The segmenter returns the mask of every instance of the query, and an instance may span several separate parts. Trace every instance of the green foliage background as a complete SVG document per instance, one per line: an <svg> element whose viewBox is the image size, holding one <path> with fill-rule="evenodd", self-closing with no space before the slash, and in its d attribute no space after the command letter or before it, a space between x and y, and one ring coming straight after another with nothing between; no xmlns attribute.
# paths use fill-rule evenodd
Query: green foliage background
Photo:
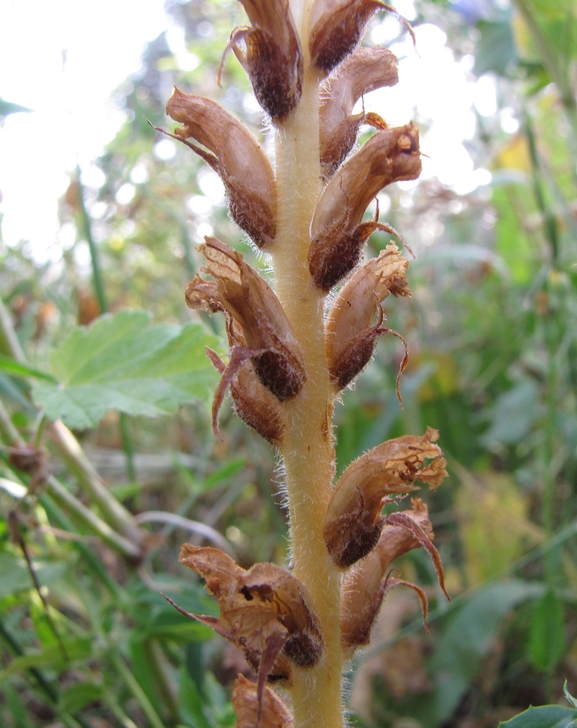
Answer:
<svg viewBox="0 0 577 728"><path fill-rule="evenodd" d="M261 115L247 99L248 84L232 57L225 60L223 89L216 86L215 71L232 25L244 23L240 4L191 1L168 6L199 63L193 71L181 71L163 35L147 47L142 71L116 92L128 120L98 162L106 181L98 189L85 185L78 169L61 204L61 221L76 226L76 247L90 246L91 271L83 271L73 249L64 252L60 272L38 266L22 246L9 250L0 239L1 353L0 550L0 724L9 728L139 726L204 728L234 725L229 689L240 659L204 628L172 610L158 592L163 591L190 612L215 612L201 585L176 564L180 542L223 536L243 567L264 559L286 564L285 517L274 455L225 408L221 416L221 442L210 431L209 401L216 378L203 355L204 344L222 347L222 321L190 318L181 292L202 263L194 247L210 229L264 268L210 192L211 176L190 151L160 140L149 124L166 126L163 108L173 85L216 99L259 134ZM477 116L476 134L469 144L476 165L491 170L491 182L461 196L431 179L410 191L388 190L388 220L417 250L409 272L413 299L387 312L390 326L407 336L412 357L402 385L404 409L397 407L394 382L401 353L395 340L380 342L375 359L337 410L338 468L386 438L437 427L451 479L427 499L453 602L436 601L434 574L425 554L414 552L399 565L404 577L426 585L433 606L426 635L414 596L394 592L386 603L371 646L351 672L350 706L358 726L495 726L534 705L559 702L558 708L531 710L510 721L512 728L570 723L576 715L562 695L564 678L574 693L577 682L577 130L577 11L573 1L451 2L419 0L414 25L429 21L444 30L456 61L472 55L471 81L490 73L496 84L499 109L494 118ZM25 447L45 449L46 460L18 459ZM505 132L500 121L508 113L520 122L517 133ZM371 256L389 242L378 233L370 241ZM51 424L61 416L77 438ZM129 202L119 191L129 183L135 192ZM106 313L88 330L74 329Z"/></svg>

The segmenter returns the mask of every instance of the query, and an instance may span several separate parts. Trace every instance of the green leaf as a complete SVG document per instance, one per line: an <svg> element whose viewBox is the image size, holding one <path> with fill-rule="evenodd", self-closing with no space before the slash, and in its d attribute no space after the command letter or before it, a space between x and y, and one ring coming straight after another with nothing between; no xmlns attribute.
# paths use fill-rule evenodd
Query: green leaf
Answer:
<svg viewBox="0 0 577 728"><path fill-rule="evenodd" d="M507 21L488 21L480 20L477 25L480 35L476 50L474 71L476 75L480 76L487 73L492 72L505 77L508 71L518 58L511 24Z"/></svg>
<svg viewBox="0 0 577 728"><path fill-rule="evenodd" d="M0 599L17 592L34 588L33 582L25 560L5 550L0 556ZM40 584L48 584L61 577L67 567L65 563L59 563L38 565L34 564L37 576Z"/></svg>
<svg viewBox="0 0 577 728"><path fill-rule="evenodd" d="M33 724L30 722L28 710L26 706L20 697L19 693L10 685L4 681L0 695L4 694L5 704L12 721L13 728L34 728Z"/></svg>
<svg viewBox="0 0 577 728"><path fill-rule="evenodd" d="M184 668L180 671L179 688L179 704L184 719L190 728L212 728L204 712L204 706L205 702L196 685L192 680Z"/></svg>
<svg viewBox="0 0 577 728"><path fill-rule="evenodd" d="M532 707L520 714L509 720L499 724L499 728L569 728L574 721L577 720L577 711L573 709L555 705L549 705L536 708Z"/></svg>
<svg viewBox="0 0 577 728"><path fill-rule="evenodd" d="M567 680L565 680L564 683L563 688L564 694L568 702L575 708L577 708L577 699L570 694L572 693L569 692Z"/></svg>
<svg viewBox="0 0 577 728"><path fill-rule="evenodd" d="M488 447L494 442L507 445L516 444L527 436L539 414L539 387L532 379L522 378L513 388L499 396L495 403L492 414L492 423L489 429L479 440Z"/></svg>
<svg viewBox="0 0 577 728"><path fill-rule="evenodd" d="M103 686L93 683L79 683L69 687L61 692L59 698L59 707L66 712L73 713L79 712L87 706L99 700L103 696L104 690Z"/></svg>
<svg viewBox="0 0 577 728"><path fill-rule="evenodd" d="M530 659L534 666L542 672L549 672L553 670L565 652L565 635L563 611L562 603L554 593L548 591L538 602L531 626L528 649Z"/></svg>
<svg viewBox="0 0 577 728"><path fill-rule="evenodd" d="M0 356L0 370L7 372L10 374L26 378L30 377L38 379L43 379L54 383L57 381L54 377L47 373L29 366L7 357Z"/></svg>
<svg viewBox="0 0 577 728"><path fill-rule="evenodd" d="M171 324L150 326L150 315L143 311L122 311L116 314L100 317L91 327L77 329L51 353L51 371L60 384L38 381L33 388L33 398L51 420L62 419L71 428L82 429L96 425L108 410L115 409L130 415L154 416L174 413L179 405L199 399L208 399L217 376L205 354L205 346L214 347L218 342L197 324L189 324L183 327Z"/></svg>
<svg viewBox="0 0 577 728"><path fill-rule="evenodd" d="M150 625L148 635L151 636L178 639L184 642L191 641L203 641L208 640L214 637L214 633L209 627L179 613L173 607L164 609L154 617Z"/></svg>
<svg viewBox="0 0 577 728"><path fill-rule="evenodd" d="M62 641L67 654L64 656L61 644L53 644L38 652L27 654L14 658L7 668L0 673L0 682L5 679L8 675L31 668L48 668L61 669L70 667L75 660L84 660L93 655L93 644L92 639L83 637Z"/></svg>
<svg viewBox="0 0 577 728"><path fill-rule="evenodd" d="M436 651L430 663L430 670L435 686L433 693L421 701L415 716L420 719L425 726L439 726L449 717L480 668L482 659L487 653L501 626L503 619L515 605L527 598L542 594L544 586L516 580L511 580L500 583L492 584L476 592L448 623L444 629Z"/></svg>

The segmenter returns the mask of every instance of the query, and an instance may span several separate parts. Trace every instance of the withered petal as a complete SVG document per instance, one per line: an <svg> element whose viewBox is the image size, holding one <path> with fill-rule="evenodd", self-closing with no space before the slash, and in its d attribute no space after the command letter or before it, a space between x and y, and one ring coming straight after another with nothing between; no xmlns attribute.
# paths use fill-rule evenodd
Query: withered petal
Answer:
<svg viewBox="0 0 577 728"><path fill-rule="evenodd" d="M241 0L253 27L233 32L229 44L248 74L258 102L273 120L283 120L299 102L302 89L303 62L300 44L288 0ZM239 42L244 42L247 51L240 49Z"/></svg>
<svg viewBox="0 0 577 728"><path fill-rule="evenodd" d="M376 10L381 8L393 13L405 26L415 43L415 36L409 23L392 7L386 4L381 0L315 0L311 13L310 22L310 34L309 47L312 65L321 71L328 73L350 53L360 41L364 33L367 23Z"/></svg>
<svg viewBox="0 0 577 728"><path fill-rule="evenodd" d="M378 0L315 0L311 13L310 22L310 34L309 47L312 65L321 71L328 73L344 59L355 48L362 38L367 23L377 9L388 6Z"/></svg>
<svg viewBox="0 0 577 728"><path fill-rule="evenodd" d="M323 644L319 623L306 587L287 571L273 564L259 563L247 571L238 566L232 559L218 549L184 544L179 560L205 579L208 590L219 599L220 615L218 619L201 615L188 615L198 620L209 624L220 634L242 649L248 662L259 675L259 696L267 678L289 680L294 669L310 667L320 660Z"/></svg>
<svg viewBox="0 0 577 728"><path fill-rule="evenodd" d="M375 47L371 48L359 48L343 61L333 74L326 79L321 86L320 125L320 150L322 173L327 179L333 174L354 146L360 125L365 121L365 113L352 114L355 103L366 93L385 86L392 86L398 82L398 61L392 52L384 48Z"/></svg>
<svg viewBox="0 0 577 728"><path fill-rule="evenodd" d="M213 430L217 438L219 434L217 417L227 388L230 386L234 409L237 415L250 427L275 446L281 445L286 428L286 416L277 398L260 382L252 366L246 365L242 360L238 366L233 360L239 351L243 360L248 351L249 359L251 350L244 347L237 346L232 349L231 360L228 367L216 353L207 347L207 354L217 370L222 376L213 400L212 415Z"/></svg>
<svg viewBox="0 0 577 728"><path fill-rule="evenodd" d="M439 447L434 443L439 434L429 427L423 436L405 436L388 441L364 454L348 466L337 483L330 502L324 526L324 536L327 548L337 566L347 568L368 554L378 542L385 520L380 513L384 498L394 493L403 494L416 490L415 481L426 483L434 490L446 476L446 462Z"/></svg>
<svg viewBox="0 0 577 728"><path fill-rule="evenodd" d="M382 317L381 303L391 294L397 297L411 296L406 277L408 262L400 253L396 245L391 244L376 257L370 260L357 270L342 288L331 307L325 326L326 335L325 339L330 378L337 392L343 389L356 377L369 362L374 352L377 336L390 331L381 327ZM377 325L370 325L376 313L380 313Z"/></svg>
<svg viewBox="0 0 577 728"><path fill-rule="evenodd" d="M215 282L205 281L197 275L186 289L185 296L188 305L192 308L208 310L212 312L221 310L241 328L244 339L243 344L253 351L251 361L255 371L262 384L282 402L294 397L300 390L306 379L302 351L280 302L268 284L244 260L241 254L229 248L217 239L206 237L206 244L199 247L207 259L207 264L202 270L215 278ZM231 324L228 332L236 331ZM236 344L242 345L237 339Z"/></svg>
<svg viewBox="0 0 577 728"><path fill-rule="evenodd" d="M413 509L393 514L387 518L377 545L370 554L346 573L342 581L341 618L342 647L346 655L349 659L357 648L369 643L371 630L385 596L391 588L401 585L409 586L417 592L420 600L426 627L426 620L428 609L428 601L423 589L416 585L394 577L390 571L391 564L399 557L412 550L421 546L427 549L433 558L441 586L446 595L442 565L438 553L432 544L433 534L427 507L420 499L416 498L412 501Z"/></svg>
<svg viewBox="0 0 577 728"><path fill-rule="evenodd" d="M441 589L450 602L450 597L446 589L444 578L444 570L439 552L433 544L432 539L422 526L405 512L397 512L388 515L385 519L385 527L395 527L403 529L412 535L418 545L424 548L429 554L433 563Z"/></svg>
<svg viewBox="0 0 577 728"><path fill-rule="evenodd" d="M237 717L236 728L254 728L258 724L259 728L293 728L293 719L288 708L276 693L269 687L265 686L260 703L257 692L258 686L240 674L235 681L232 697L233 708Z"/></svg>
<svg viewBox="0 0 577 728"><path fill-rule="evenodd" d="M215 102L199 96L185 94L176 88L167 105L167 113L174 120L183 124L183 128L177 128L173 136L186 144L204 159L219 175L225 185L231 217L251 238L259 248L272 244L276 234L276 180L271 164L253 135L244 125ZM207 149L206 150L188 142L190 137Z"/></svg>
<svg viewBox="0 0 577 728"><path fill-rule="evenodd" d="M308 259L310 273L316 285L321 289L327 291L353 270L361 258L363 244L372 231L380 226L377 222L362 223L362 218L369 203L381 189L393 182L418 178L421 170L421 164L417 127L412 123L403 127L390 128L379 131L335 173L321 194L317 203L310 228L311 240Z"/></svg>

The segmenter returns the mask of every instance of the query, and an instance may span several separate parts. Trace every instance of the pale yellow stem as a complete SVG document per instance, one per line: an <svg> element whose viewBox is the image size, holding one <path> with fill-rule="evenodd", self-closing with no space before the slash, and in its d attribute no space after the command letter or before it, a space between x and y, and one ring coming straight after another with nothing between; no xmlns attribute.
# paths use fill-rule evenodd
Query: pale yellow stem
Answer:
<svg viewBox="0 0 577 728"><path fill-rule="evenodd" d="M309 226L320 189L318 83L318 76L309 69L306 57L302 99L289 118L276 129L276 171L278 186L278 228L272 257L276 281L276 290L303 350L307 380L300 394L286 405L289 427L282 450L289 503L291 552L295 576L305 583L312 597L320 621L325 645L322 659L316 667L296 672L292 694L295 728L338 728L343 725L341 694L342 661L339 622L340 600L340 575L328 555L322 533L333 477L332 411L324 344L323 309L324 297L312 283L308 268ZM306 29L310 2L299 9L299 27ZM306 55L307 33L301 29L301 42Z"/></svg>

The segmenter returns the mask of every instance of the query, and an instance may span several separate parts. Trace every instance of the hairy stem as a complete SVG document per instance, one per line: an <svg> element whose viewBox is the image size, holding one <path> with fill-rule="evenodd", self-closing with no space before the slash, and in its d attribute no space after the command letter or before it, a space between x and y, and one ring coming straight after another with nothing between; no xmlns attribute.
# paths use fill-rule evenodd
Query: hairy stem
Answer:
<svg viewBox="0 0 577 728"><path fill-rule="evenodd" d="M320 189L318 86L318 77L308 67L306 58L301 101L289 118L276 131L276 169L278 188L278 230L272 257L278 295L303 350L307 380L299 395L287 405L289 427L282 450L289 503L291 551L295 576L305 583L312 597L321 625L325 647L323 659L310 670L296 672L292 693L295 728L337 728L342 725L341 686L342 663L339 622L340 602L340 575L329 557L323 537L323 525L330 496L333 471L332 410L324 345L323 307L324 297L313 284L308 268L309 226ZM310 6L302 9L302 28L306 28ZM308 39L301 33L301 44L306 53Z"/></svg>

